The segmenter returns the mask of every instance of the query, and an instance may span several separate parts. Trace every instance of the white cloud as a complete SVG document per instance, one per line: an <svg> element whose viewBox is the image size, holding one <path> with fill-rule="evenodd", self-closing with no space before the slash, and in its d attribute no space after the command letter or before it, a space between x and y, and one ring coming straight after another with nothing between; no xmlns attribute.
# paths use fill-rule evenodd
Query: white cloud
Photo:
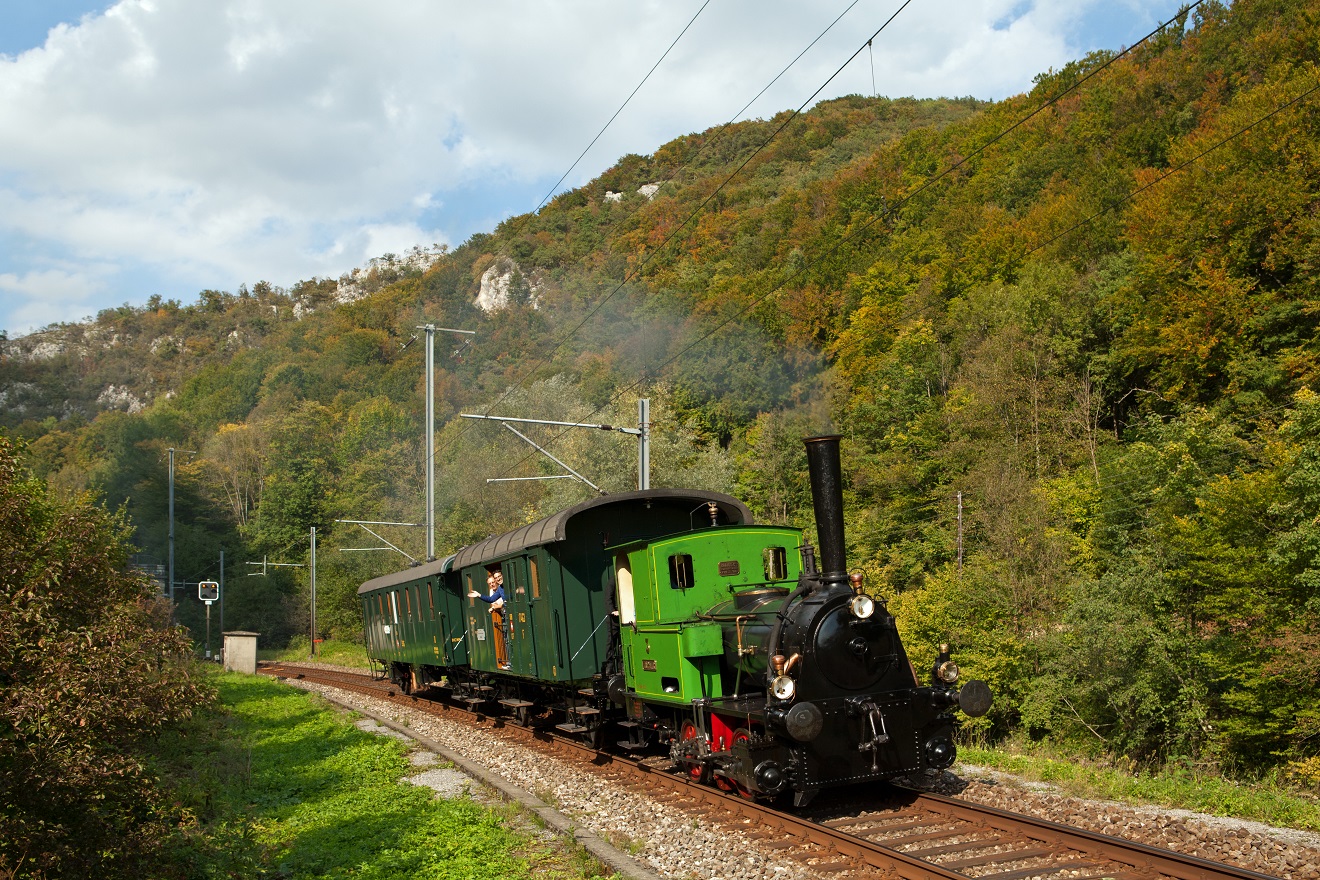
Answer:
<svg viewBox="0 0 1320 880"><path fill-rule="evenodd" d="M18 326L35 327L87 316L100 309L93 302L105 290L105 279L97 275L58 269L50 269L24 274L0 273L0 294L19 303L11 311Z"/></svg>
<svg viewBox="0 0 1320 880"><path fill-rule="evenodd" d="M33 243L0 256L14 298L79 276L50 267L84 261L144 267L188 291L263 278L284 284L316 274L333 276L384 251L443 241L455 189L478 194L488 182L532 184L557 179L695 12L699 1L618 3L614 0L445 4L414 0L369 5L348 0L209 0L122 0L106 12L52 30L43 46L0 61L0 239ZM568 182L582 183L625 152L650 152L673 136L724 122L848 4L715 0ZM873 44L877 92L889 95L1007 95L1027 88L1034 74L1083 54L1066 36L1099 0L973 0L955 3L913 2ZM899 0L864 0L750 112L763 117L799 104L899 6ZM820 97L871 91L870 53L863 53ZM133 291L103 272L86 297L141 301L152 291ZM30 328L26 306L0 314L4 326Z"/></svg>

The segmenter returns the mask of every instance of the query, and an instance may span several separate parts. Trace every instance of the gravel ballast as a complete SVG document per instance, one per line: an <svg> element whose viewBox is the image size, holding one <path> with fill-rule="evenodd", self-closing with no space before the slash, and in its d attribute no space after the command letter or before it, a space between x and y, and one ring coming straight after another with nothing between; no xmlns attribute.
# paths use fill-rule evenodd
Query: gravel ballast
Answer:
<svg viewBox="0 0 1320 880"><path fill-rule="evenodd" d="M798 880L817 876L806 866L779 853L759 848L756 841L632 791L620 788L602 776L493 735L489 730L475 729L404 706L303 681L289 681L296 686L333 696L336 701L361 708L406 726L531 794L664 877L733 880ZM959 798L1076 827L1125 838L1245 868L1287 880L1320 880L1320 835L1163 808L1134 806L1075 798L1000 773L965 767ZM448 791L461 790L450 778Z"/></svg>

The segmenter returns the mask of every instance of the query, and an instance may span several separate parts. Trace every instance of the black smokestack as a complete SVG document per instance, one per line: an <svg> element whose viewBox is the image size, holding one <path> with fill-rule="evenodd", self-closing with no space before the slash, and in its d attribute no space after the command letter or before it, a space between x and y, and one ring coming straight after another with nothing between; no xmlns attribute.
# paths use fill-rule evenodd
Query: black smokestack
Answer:
<svg viewBox="0 0 1320 880"><path fill-rule="evenodd" d="M843 582L847 580L842 494L842 481L839 450L841 435L828 435L804 439L808 460L815 516L819 540L820 568L826 582Z"/></svg>

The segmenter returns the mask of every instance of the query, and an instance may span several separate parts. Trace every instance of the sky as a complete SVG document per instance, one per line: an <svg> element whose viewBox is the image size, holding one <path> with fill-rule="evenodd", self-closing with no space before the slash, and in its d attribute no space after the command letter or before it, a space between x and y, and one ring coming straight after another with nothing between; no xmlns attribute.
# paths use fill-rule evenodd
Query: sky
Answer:
<svg viewBox="0 0 1320 880"><path fill-rule="evenodd" d="M340 0L0 0L0 329L12 338L55 322L76 321L122 304L141 306L153 294L191 304L202 289L233 290L263 280L285 287L312 277L336 277L382 254L463 241L508 217L535 209L690 21L682 38L559 188L587 183L626 153L648 154L675 137L725 123L846 9L846 15L742 117L765 118L802 104L901 7L896 17L816 99L874 92L886 96L1002 98L1028 90L1034 76L1098 49L1129 46L1176 12L1180 0L908 0L722 0L488 0L482 3Z"/></svg>

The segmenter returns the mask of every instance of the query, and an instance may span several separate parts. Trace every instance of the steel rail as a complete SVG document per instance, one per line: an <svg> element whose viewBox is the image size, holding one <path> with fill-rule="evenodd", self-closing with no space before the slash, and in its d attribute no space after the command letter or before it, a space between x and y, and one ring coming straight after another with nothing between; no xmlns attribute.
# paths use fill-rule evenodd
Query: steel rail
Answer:
<svg viewBox="0 0 1320 880"><path fill-rule="evenodd" d="M624 784L739 829L820 873L870 871L904 880L967 880L971 875L911 854L846 828L879 823L878 833L956 825L888 841L903 844L919 841L923 851L933 856L955 852L969 853L1025 843L1040 844L1048 849L1012 849L962 859L956 865L981 870L1032 859L1079 853L1086 860L976 874L977 880L1017 880L1054 875L1062 871L1082 871L1075 880L1148 880L1159 877L1175 880L1278 880L1265 874L1055 822L930 793L907 791L871 806L888 811L818 821L782 811L648 765L636 759L600 751L578 741L447 702L402 694L395 685L362 675L287 664L265 664L257 671L280 678L297 678L396 702L408 701L414 707L434 715L454 715L489 724L527 742L552 747L575 760L608 769ZM968 836L989 833L1003 835L989 840L964 841ZM943 846L940 840L964 840Z"/></svg>

